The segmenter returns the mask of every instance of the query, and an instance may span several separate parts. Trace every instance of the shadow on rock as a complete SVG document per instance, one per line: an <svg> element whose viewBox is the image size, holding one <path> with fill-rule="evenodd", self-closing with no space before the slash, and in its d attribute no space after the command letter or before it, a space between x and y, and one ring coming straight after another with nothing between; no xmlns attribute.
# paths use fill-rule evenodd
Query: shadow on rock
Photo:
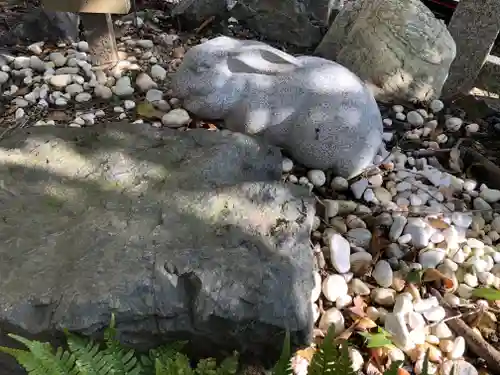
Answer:
<svg viewBox="0 0 500 375"><path fill-rule="evenodd" d="M312 333L310 293L313 285L309 235L314 214L314 201L305 188L281 183L281 155L278 149L242 134L197 130L175 133L123 123L114 123L85 129L42 127L21 130L0 142L0 290L0 330L55 342L60 339L63 328L98 337L109 323L112 311L116 314L119 337L125 344L143 350L171 340L188 339L197 355L218 355L235 349L258 359L272 360L279 354L285 329L290 330L297 345L308 342ZM11 374L14 368L6 357L0 357L4 370ZM0 344L14 345L3 335Z"/></svg>

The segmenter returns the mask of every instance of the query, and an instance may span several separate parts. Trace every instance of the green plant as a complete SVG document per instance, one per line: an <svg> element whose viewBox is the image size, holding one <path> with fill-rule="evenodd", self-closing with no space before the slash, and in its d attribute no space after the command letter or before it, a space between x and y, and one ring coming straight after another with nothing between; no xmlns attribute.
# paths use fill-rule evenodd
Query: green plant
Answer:
<svg viewBox="0 0 500 375"><path fill-rule="evenodd" d="M180 351L187 342L181 342L159 347L150 351L147 355L138 354L132 349L124 348L116 338L115 319L112 315L110 326L105 331L103 344L87 338L65 331L68 349L59 348L54 349L50 344L28 339L10 333L9 336L25 345L27 350L0 347L0 352L11 355L31 375L189 375L234 375L238 368L238 357L237 353L218 364L213 358L204 359L198 362L196 367L192 367L189 358Z"/></svg>
<svg viewBox="0 0 500 375"><path fill-rule="evenodd" d="M110 326L105 331L103 344L99 343L87 338L66 331L68 349L59 348L55 349L49 344L27 339L17 335L11 334L9 336L25 345L27 350L0 347L0 351L13 356L27 371L29 375L235 375L238 369L238 355L235 353L218 364L215 359L211 358L201 360L193 367L188 357L180 352L187 342L180 342L154 349L146 355L137 354L134 350L123 347L116 338L115 319L112 315ZM307 375L354 375L346 341L340 344L336 342L334 329L330 329L324 339L322 344L316 349L307 369ZM272 370L271 375L293 375L291 360L293 356L290 341L290 336L287 332L284 342L280 358ZM397 375L401 363L393 363L384 375ZM424 361L424 370L421 375L427 375L428 353ZM386 338L384 332L378 332L382 335Z"/></svg>
<svg viewBox="0 0 500 375"><path fill-rule="evenodd" d="M307 375L353 375L357 374L352 370L352 362L348 353L348 346L347 342L338 343L335 339L335 330L332 326L328 331L321 345L320 344L313 355L308 368ZM281 356L277 364L273 370L272 375L294 375L291 363L290 336L287 333L285 340ZM373 347L382 347L391 344L384 343L389 333L379 328L377 335L381 336L374 340L379 341L381 345L373 345ZM403 362L393 362L387 371L383 375L398 375L398 370L401 366ZM429 352L425 354L423 370L420 375L428 375ZM370 335L367 339L370 340Z"/></svg>

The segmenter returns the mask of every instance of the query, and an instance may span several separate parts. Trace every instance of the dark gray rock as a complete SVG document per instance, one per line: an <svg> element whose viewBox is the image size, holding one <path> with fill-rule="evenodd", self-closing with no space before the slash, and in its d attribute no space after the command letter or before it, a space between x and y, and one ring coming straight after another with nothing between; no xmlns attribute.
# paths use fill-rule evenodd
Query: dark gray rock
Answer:
<svg viewBox="0 0 500 375"><path fill-rule="evenodd" d="M318 44L337 10L341 8L342 0L216 0L180 0L173 8L171 14L175 16L184 16L199 23L212 16L221 17L234 17L256 32L268 39L282 43L286 42L299 47L312 47Z"/></svg>
<svg viewBox="0 0 500 375"><path fill-rule="evenodd" d="M269 39L281 42L285 42L302 47L312 47L319 43L329 24L330 15L332 11L331 0L238 0L231 10L231 15L237 19L245 22L248 26Z"/></svg>
<svg viewBox="0 0 500 375"><path fill-rule="evenodd" d="M202 22L211 16L224 17L224 14L227 13L227 7L226 0L180 0L173 7L171 13L172 16L183 16L190 21L198 22Z"/></svg>
<svg viewBox="0 0 500 375"><path fill-rule="evenodd" d="M241 134L198 130L176 133L122 123L83 129L46 127L24 129L0 142L0 322L0 344L5 343L5 332L12 332L57 340L63 328L89 335L97 335L109 322L111 312L115 311L120 340L142 350L165 340L190 339L195 350L210 355L233 349L263 357L279 353L285 328L290 330L295 343L308 343L312 330L310 295L313 284L309 235L314 214L314 202L306 188L280 183L281 157L278 149ZM0 356L0 368L11 373L5 356Z"/></svg>
<svg viewBox="0 0 500 375"><path fill-rule="evenodd" d="M58 41L74 42L78 40L79 34L79 26L80 18L78 14L66 12L56 12L48 11L42 8L35 8L25 14L18 24L10 31L8 38L15 43L19 41L26 42L34 42L43 41L60 42Z"/></svg>

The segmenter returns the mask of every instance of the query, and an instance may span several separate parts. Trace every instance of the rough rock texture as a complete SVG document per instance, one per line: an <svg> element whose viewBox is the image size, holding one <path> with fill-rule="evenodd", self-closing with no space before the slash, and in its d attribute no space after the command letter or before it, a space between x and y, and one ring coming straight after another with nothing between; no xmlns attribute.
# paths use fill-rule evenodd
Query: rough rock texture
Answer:
<svg viewBox="0 0 500 375"><path fill-rule="evenodd" d="M199 23L212 16L223 17L232 16L263 36L267 38L281 43L285 42L302 47L315 47L321 40L322 36L326 31L331 21L342 7L347 0L210 0L181 0L173 7L172 16L182 15Z"/></svg>
<svg viewBox="0 0 500 375"><path fill-rule="evenodd" d="M231 15L237 19L243 21L253 29L268 38L276 41L285 42L304 47L309 47L317 45L320 41L329 24L330 16L335 5L339 6L339 1L323 0L238 0L231 11Z"/></svg>
<svg viewBox="0 0 500 375"><path fill-rule="evenodd" d="M384 101L427 101L440 96L443 85L447 78L450 66L456 54L455 43L443 22L435 18L431 11L418 0L360 0L343 9L335 19L327 33L315 52L316 55L333 60L347 67L369 84L377 99Z"/></svg>
<svg viewBox="0 0 500 375"><path fill-rule="evenodd" d="M66 12L54 12L48 11L42 8L32 8L29 12L25 13L21 20L11 29L9 33L2 37L1 42L10 45L19 43L19 41L24 42L33 42L46 41L57 42L61 41L74 42L78 40L79 32L79 18L78 14Z"/></svg>
<svg viewBox="0 0 500 375"><path fill-rule="evenodd" d="M305 343L310 339L312 328L310 293L313 287L312 262L309 239L314 213L314 202L306 188L280 183L281 157L279 150L244 135L225 131L213 133L201 130L173 134L129 124L120 123L86 129L41 127L21 131L0 143L0 210L2 218L0 231L0 332L46 334L45 338L54 338L64 328L92 335L108 324L111 312L115 310L118 330L124 342L144 349L166 339L191 339L194 349L208 354L232 348L257 355L266 355L280 349L285 328L290 329L296 342ZM0 356L0 369L7 369L6 356Z"/></svg>
<svg viewBox="0 0 500 375"><path fill-rule="evenodd" d="M443 97L448 98L452 98L458 94L463 93L467 93L472 89L479 74L488 57L500 30L500 24L498 20L500 5L500 0L484 0L479 2L471 0L460 0L448 26L448 30L457 44L457 57L452 63L449 77L446 82L443 89Z"/></svg>
<svg viewBox="0 0 500 375"><path fill-rule="evenodd" d="M333 168L335 174L347 177L354 176L370 165L381 143L382 129L381 115L371 92L354 74L340 65L324 59L308 56L294 57L260 42L238 40L226 37L218 37L190 49L186 54L183 62L173 77L171 86L175 96L184 100L184 107L202 118L213 119L224 119L226 127L232 130L263 137L268 141L283 148L298 162L308 167L322 169Z"/></svg>
<svg viewBox="0 0 500 375"><path fill-rule="evenodd" d="M179 0L173 7L171 12L172 16L179 16L181 15L194 22L202 22L212 16L223 17L227 10L227 0Z"/></svg>

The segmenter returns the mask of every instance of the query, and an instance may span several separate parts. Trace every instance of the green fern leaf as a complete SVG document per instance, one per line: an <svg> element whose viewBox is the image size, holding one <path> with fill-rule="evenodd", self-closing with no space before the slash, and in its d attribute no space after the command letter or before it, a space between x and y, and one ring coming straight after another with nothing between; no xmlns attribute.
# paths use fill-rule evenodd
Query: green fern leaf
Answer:
<svg viewBox="0 0 500 375"><path fill-rule="evenodd" d="M336 374L349 375L353 375L357 374L353 371L353 366L350 355L349 354L347 342L344 342L344 343L340 345L340 355L337 361L336 362L335 368ZM333 359L332 357L332 361L334 361Z"/></svg>
<svg viewBox="0 0 500 375"><path fill-rule="evenodd" d="M188 357L181 353L176 353L174 356L167 359L164 362L159 359L161 358L156 358L155 363L155 375L194 375L194 372L192 368Z"/></svg>
<svg viewBox="0 0 500 375"><path fill-rule="evenodd" d="M341 375L335 372L335 360L337 360L340 355L339 351L334 341L335 329L334 331L333 324L328 330L327 334L324 339L323 342L317 349L311 360L308 370L308 375L324 375L328 374L335 375Z"/></svg>
<svg viewBox="0 0 500 375"><path fill-rule="evenodd" d="M430 350L428 349L425 354L422 369L422 371L420 375L429 375L428 367L429 363L429 360Z"/></svg>
<svg viewBox="0 0 500 375"><path fill-rule="evenodd" d="M220 365L217 372L220 375L234 375L237 373L239 365L239 354L235 351L232 356L230 356L223 360Z"/></svg>
<svg viewBox="0 0 500 375"><path fill-rule="evenodd" d="M283 345L282 352L278 361L274 367L272 371L272 375L289 375L294 374L291 365L291 361L292 355L291 351L290 334L287 330L285 337Z"/></svg>
<svg viewBox="0 0 500 375"><path fill-rule="evenodd" d="M203 359L199 361L195 370L196 375L217 375L217 364L214 358L209 358L207 359Z"/></svg>
<svg viewBox="0 0 500 375"><path fill-rule="evenodd" d="M392 362L390 367L384 373L384 375L398 375L398 369L402 366L403 362L402 361L398 361L396 362Z"/></svg>
<svg viewBox="0 0 500 375"><path fill-rule="evenodd" d="M103 356L103 360L106 364L104 369L104 374L129 375L140 375L142 371L141 363L137 358L133 349L125 349L122 345L116 338L117 333L116 328L116 322L114 312L111 316L110 325L104 330L105 348L102 352Z"/></svg>
<svg viewBox="0 0 500 375"><path fill-rule="evenodd" d="M309 366L308 375L351 375L355 374L352 368L352 363L348 351L348 345L345 343L339 347L335 341L335 329L333 325L328 330L327 334L324 339L322 344L318 348L313 356Z"/></svg>
<svg viewBox="0 0 500 375"><path fill-rule="evenodd" d="M74 355L76 359L75 365L80 374L91 375L107 375L110 370L103 352L102 353L100 344L93 341L93 340L70 333L66 330L67 343L70 350Z"/></svg>
<svg viewBox="0 0 500 375"><path fill-rule="evenodd" d="M30 340L14 334L9 334L10 337L20 342L26 346L29 350L22 350L3 347L0 347L1 351L14 357L21 366L23 366L30 375L77 375L77 371L75 368L75 358L72 354L65 351L59 347L55 352L52 346L48 343L44 343L34 340Z"/></svg>

